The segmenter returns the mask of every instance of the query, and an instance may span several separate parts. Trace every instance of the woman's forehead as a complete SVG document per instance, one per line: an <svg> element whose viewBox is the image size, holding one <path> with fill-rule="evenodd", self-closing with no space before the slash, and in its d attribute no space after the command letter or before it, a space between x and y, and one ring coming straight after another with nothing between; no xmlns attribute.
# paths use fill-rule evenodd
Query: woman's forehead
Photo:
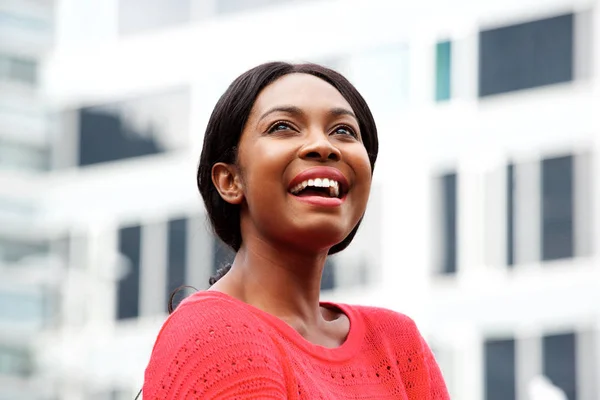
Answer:
<svg viewBox="0 0 600 400"><path fill-rule="evenodd" d="M321 109L325 110L345 108L352 111L352 108L345 98L341 95L337 89L327 82L313 75L301 73L294 73L283 76L263 89L257 98L253 107L252 113L254 117L259 116L270 109L283 106L292 106L308 110L313 109Z"/></svg>

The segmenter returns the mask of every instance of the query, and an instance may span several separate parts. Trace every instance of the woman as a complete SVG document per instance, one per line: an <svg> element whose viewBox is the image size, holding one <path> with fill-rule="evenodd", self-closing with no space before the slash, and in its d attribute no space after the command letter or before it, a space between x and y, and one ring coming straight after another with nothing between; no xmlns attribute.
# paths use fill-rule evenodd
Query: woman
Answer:
<svg viewBox="0 0 600 400"><path fill-rule="evenodd" d="M207 127L198 173L198 185L216 234L237 253L232 266L211 283L210 289L188 297L166 321L157 339L145 376L144 399L449 399L438 365L413 321L404 315L384 309L319 302L320 279L327 256L343 250L354 237L366 208L378 147L376 127L368 106L353 86L337 72L314 64L295 65L277 62L260 65L237 78L217 103Z"/></svg>

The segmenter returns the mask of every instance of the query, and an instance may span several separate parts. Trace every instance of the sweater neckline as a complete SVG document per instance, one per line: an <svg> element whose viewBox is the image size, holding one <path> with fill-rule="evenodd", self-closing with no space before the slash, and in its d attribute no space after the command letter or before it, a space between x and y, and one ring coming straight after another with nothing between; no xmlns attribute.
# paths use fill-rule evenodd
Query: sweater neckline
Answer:
<svg viewBox="0 0 600 400"><path fill-rule="evenodd" d="M216 298L241 306L268 323L282 334L286 339L294 344L298 347L316 358L328 361L344 361L354 356L360 349L362 345L364 337L364 322L357 313L355 309L347 304L328 302L320 302L319 304L324 307L337 309L348 317L350 324L349 332L344 341L339 347L331 348L315 344L305 339L302 335L286 322L275 316L225 293L213 290L199 292L194 296L211 297Z"/></svg>

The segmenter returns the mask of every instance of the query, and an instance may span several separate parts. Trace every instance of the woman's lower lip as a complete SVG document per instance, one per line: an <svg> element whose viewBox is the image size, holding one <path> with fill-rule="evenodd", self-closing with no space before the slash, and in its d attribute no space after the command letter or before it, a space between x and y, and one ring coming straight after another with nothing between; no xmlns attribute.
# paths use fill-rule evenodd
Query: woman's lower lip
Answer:
<svg viewBox="0 0 600 400"><path fill-rule="evenodd" d="M341 198L318 196L293 196L298 200L312 205L326 207L335 207L340 206L344 202L345 198Z"/></svg>

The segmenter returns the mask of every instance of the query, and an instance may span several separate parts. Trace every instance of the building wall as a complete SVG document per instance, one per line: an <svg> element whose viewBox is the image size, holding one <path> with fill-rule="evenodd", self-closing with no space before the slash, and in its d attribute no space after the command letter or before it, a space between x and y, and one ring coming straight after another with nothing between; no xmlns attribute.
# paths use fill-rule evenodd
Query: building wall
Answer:
<svg viewBox="0 0 600 400"><path fill-rule="evenodd" d="M387 307L413 316L437 354L454 399L495 399L489 389L500 383L507 391L504 398L527 399L530 382L538 373L552 374L568 393L572 375L577 378L576 400L595 399L600 391L600 322L597 254L599 215L595 201L599 180L597 157L600 141L595 113L598 96L598 52L594 50L600 24L595 1L552 0L400 3L391 1L295 1L249 9L241 2L179 2L165 20L133 20L127 12L136 2L111 0L80 5L64 0L57 4L57 48L46 58L41 79L45 97L54 114L52 171L26 180L8 179L0 188L0 199L17 193L37 210L27 227L44 226L43 233L58 250L63 239L68 241L67 269L56 287L60 294L60 329L37 338L41 379L57 383L58 399L129 397L140 386L153 341L166 314L165 306L171 285L181 281L202 287L215 266L215 248L193 180L204 128L215 101L234 77L259 62L276 59L320 61L343 72L358 88L372 107L380 132L380 148L372 198L364 225L352 246L333 260L335 288L322 294L327 299ZM480 32L574 12L570 78L553 84L483 96L480 83L484 36ZM143 124L151 121L154 99L183 89L183 114L164 114L184 124L182 140L165 151L139 151L139 156L82 166L80 133L90 112L144 135ZM572 243L566 257L545 261L543 245L554 203L571 233L556 243ZM570 196L562 197L543 180L553 164L542 160L573 155L557 169L566 173ZM577 372L548 369L549 359L569 359L571 341L575 340ZM520 86L537 79L561 81L560 76L539 77L535 74ZM169 246L184 251L185 257L174 257ZM552 65L540 51L542 66ZM490 369L495 365L504 366L500 374Z"/></svg>

